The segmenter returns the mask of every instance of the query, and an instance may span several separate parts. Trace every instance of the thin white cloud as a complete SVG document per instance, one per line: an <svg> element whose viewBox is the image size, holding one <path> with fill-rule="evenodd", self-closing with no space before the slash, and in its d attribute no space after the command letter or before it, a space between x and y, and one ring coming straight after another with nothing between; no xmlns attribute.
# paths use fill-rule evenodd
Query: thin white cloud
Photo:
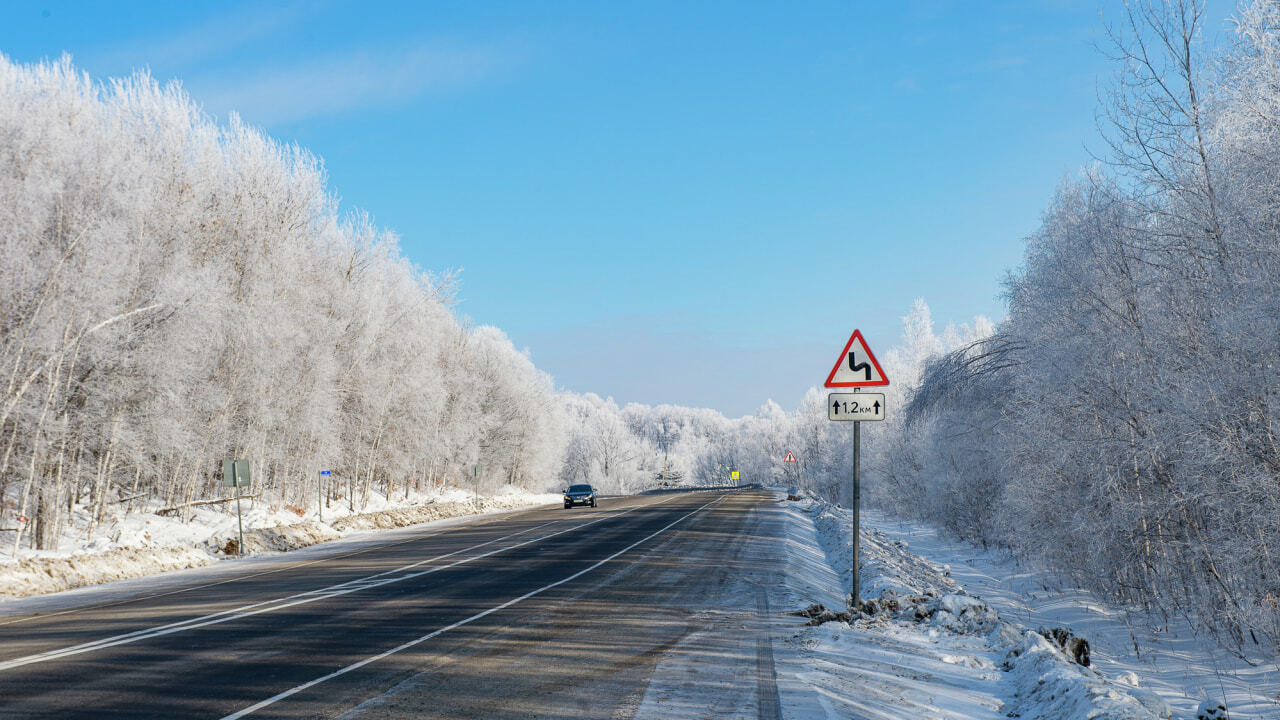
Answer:
<svg viewBox="0 0 1280 720"><path fill-rule="evenodd" d="M356 108L405 103L427 92L469 86L488 78L496 71L516 62L515 52L495 46L462 46L452 43L426 43L397 51L361 51L311 60L290 66L271 68L247 75L192 78L184 83L194 99L211 112L218 114L235 111L250 123L268 125L339 113Z"/></svg>
<svg viewBox="0 0 1280 720"><path fill-rule="evenodd" d="M353 108L393 104L412 100L426 92L472 85L517 62L522 54L510 44L466 44L440 39L375 49L350 49L321 56L286 60L261 54L263 47L280 41L283 35L298 34L311 18L321 13L328 0L295 0L279 5L251 3L222 11L194 27L159 38L140 38L87 54L92 65L115 75L129 69L149 68L159 78L179 78L194 100L218 116L234 111L253 124L270 125L343 112Z"/></svg>
<svg viewBox="0 0 1280 720"><path fill-rule="evenodd" d="M133 69L147 67L176 70L198 62L222 57L255 41L270 36L281 29L299 22L316 11L317 3L297 1L278 5L254 3L232 10L220 9L217 14L197 26L162 38L140 38L121 45L90 54L95 61L108 67Z"/></svg>

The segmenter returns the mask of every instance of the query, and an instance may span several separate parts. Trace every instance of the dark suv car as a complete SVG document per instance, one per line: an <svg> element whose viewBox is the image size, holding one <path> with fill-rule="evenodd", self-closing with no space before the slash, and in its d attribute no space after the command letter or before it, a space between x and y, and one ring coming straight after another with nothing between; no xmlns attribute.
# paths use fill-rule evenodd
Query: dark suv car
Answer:
<svg viewBox="0 0 1280 720"><path fill-rule="evenodd" d="M597 504L596 493L592 486L588 484L576 484L568 487L564 494L564 508L568 509L575 505L588 505L595 508Z"/></svg>

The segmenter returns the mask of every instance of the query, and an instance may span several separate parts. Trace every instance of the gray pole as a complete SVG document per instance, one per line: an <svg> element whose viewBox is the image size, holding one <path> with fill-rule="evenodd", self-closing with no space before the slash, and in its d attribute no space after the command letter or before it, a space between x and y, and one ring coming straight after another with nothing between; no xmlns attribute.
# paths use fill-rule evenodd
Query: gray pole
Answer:
<svg viewBox="0 0 1280 720"><path fill-rule="evenodd" d="M318 471L317 491L318 509L318 520L323 523L323 474Z"/></svg>
<svg viewBox="0 0 1280 720"><path fill-rule="evenodd" d="M243 532L241 512L241 494L239 488L240 486L236 464L233 460L232 469L232 476L235 487L237 511L238 533L238 554L242 556L244 554L243 549L244 544L243 539Z"/></svg>
<svg viewBox="0 0 1280 720"><path fill-rule="evenodd" d="M859 594L859 533L860 479L859 475L860 449L860 421L853 421L853 457L852 511L851 515L852 523L852 544L851 593L852 609L860 609L862 605Z"/></svg>

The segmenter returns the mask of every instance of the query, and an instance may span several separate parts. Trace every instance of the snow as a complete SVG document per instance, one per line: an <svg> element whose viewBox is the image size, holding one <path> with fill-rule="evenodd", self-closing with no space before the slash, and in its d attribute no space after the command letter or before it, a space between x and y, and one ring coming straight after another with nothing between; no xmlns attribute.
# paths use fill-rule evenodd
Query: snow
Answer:
<svg viewBox="0 0 1280 720"><path fill-rule="evenodd" d="M1224 702L1231 718L1280 718L1280 669L1275 658L1257 657L1245 661L1222 649L1208 633L1201 632L1185 618L1153 619L1103 601L1084 590L1066 587L1049 572L1016 562L1001 553L946 538L925 525L899 521L874 510L863 510L861 518L865 532L880 533L891 543L900 543L939 567L947 567L951 579L995 608L1003 618L1031 627L1068 627L1090 642L1092 665L1108 677L1141 685L1137 697L1153 695L1169 705L1176 717L1195 718L1202 707Z"/></svg>
<svg viewBox="0 0 1280 720"><path fill-rule="evenodd" d="M807 627L799 617L778 623L773 647L784 717L801 719L872 718L972 718L976 720L1004 718L996 681L998 656L979 637L955 635L879 617L870 622L833 622ZM845 578L840 575L839 517L821 512L819 505L811 501L784 504L784 586L778 589L775 607L794 611L816 602L834 609L843 609L850 555L847 543L843 547ZM894 587L905 595L939 579L930 572ZM885 560L884 566L912 567L918 563L905 554L874 553ZM891 589L888 573L874 578L883 590Z"/></svg>
<svg viewBox="0 0 1280 720"><path fill-rule="evenodd" d="M781 716L795 720L824 720L848 717L993 720L1010 717L1085 720L1228 717L1212 709L1222 702L1233 720L1280 718L1280 673L1274 663L1253 665L1232 657L1179 621L1154 634L1122 611L1079 590L1059 589L1051 575L943 536L924 526L896 521L874 511L863 510L861 595L874 603L874 611L816 625L790 613L816 604L843 612L850 574L850 525L847 510L807 498L791 503L778 494L773 511L759 514L775 523L744 544L743 556L773 570L766 574L740 577L727 593L739 604L708 615L736 629L728 634L710 626L661 658L635 717L673 718L754 714L754 707L739 706L758 640L733 614L751 614L771 644ZM119 517L80 547L21 561L102 567L120 577L156 573L168 564L203 563L209 567L106 584L53 595L0 601L0 614L46 612L199 582L215 583L247 569L257 571L397 538L420 528L382 529L424 517L423 512L474 511L469 493L457 490L437 495L436 502L355 515L326 512L325 524L313 519L272 527L282 516L262 506L246 515L246 533L258 533L257 555L222 563L216 549L229 531L226 523L197 512L189 525L156 516ZM1092 666L1081 667L1033 629L1067 627L1090 643ZM556 502L559 497L520 492L483 500L487 509ZM318 534L339 538L284 554L270 549L272 537L305 544ZM718 674L704 662L711 655L746 658ZM30 583L12 562L2 570L6 589L17 583ZM438 527L465 521L457 516L432 522Z"/></svg>
<svg viewBox="0 0 1280 720"><path fill-rule="evenodd" d="M16 558L0 559L0 613L11 609L3 599L37 595L215 564L237 556L238 531L233 502L221 506L193 507L188 521L149 512L119 513L108 518L89 538L70 530L61 537L58 550L35 551L25 550ZM502 494L479 497L479 507L470 491L447 486L439 491L389 499L374 493L362 512L353 512L342 502L325 509L322 522L316 512L242 501L246 556L292 551L369 530L403 527L449 518L559 502L561 496L507 488Z"/></svg>
<svg viewBox="0 0 1280 720"><path fill-rule="evenodd" d="M864 510L860 585L863 599L874 601L874 613L855 613L850 621L805 625L805 617L776 621L774 649L784 717L802 720L846 718L1050 718L1057 720L1195 718L1225 698L1232 719L1280 717L1276 696L1280 677L1275 665L1253 667L1239 660L1232 664L1205 639L1142 636L1142 657L1124 651L1130 633L1123 612L1081 592L1050 591L1048 576L963 544L949 541L928 529ZM846 510L807 498L785 503L785 586L777 590L774 607L797 611L815 602L842 611L850 577L850 521ZM1092 644L1092 666L1081 666L1035 630L1066 626Z"/></svg>

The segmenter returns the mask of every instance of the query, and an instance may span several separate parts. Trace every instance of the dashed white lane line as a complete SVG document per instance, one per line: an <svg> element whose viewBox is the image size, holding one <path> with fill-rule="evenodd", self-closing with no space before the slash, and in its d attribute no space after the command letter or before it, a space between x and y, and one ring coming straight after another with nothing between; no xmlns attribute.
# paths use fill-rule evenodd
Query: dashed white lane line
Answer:
<svg viewBox="0 0 1280 720"><path fill-rule="evenodd" d="M242 606L237 608L173 623L135 631L94 641L0 662L0 672L28 665L62 658L232 621L384 585L420 577L581 529L588 526L634 512L640 508L636 507L552 533L418 572L406 572L414 568L529 533L557 522L547 523L515 533L372 575L331 586ZM670 501L665 500L644 507L650 507Z"/></svg>
<svg viewBox="0 0 1280 720"><path fill-rule="evenodd" d="M457 628L468 624L573 580L613 560L641 544L655 537L688 518L701 512L711 505L724 499L723 495L712 500L643 538L588 567L566 577L486 610L385 651L356 662L328 674L289 689L241 710L223 717L219 720L237 720L305 690L422 643Z"/></svg>

